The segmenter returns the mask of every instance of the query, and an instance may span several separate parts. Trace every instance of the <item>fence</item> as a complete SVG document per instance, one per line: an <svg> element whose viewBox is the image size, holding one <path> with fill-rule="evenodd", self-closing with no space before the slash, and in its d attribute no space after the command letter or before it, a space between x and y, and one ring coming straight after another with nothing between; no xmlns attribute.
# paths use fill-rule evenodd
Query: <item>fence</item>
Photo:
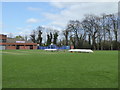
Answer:
<svg viewBox="0 0 120 90"><path fill-rule="evenodd" d="M70 49L70 46L64 46L60 47L56 46L38 46L38 49Z"/></svg>

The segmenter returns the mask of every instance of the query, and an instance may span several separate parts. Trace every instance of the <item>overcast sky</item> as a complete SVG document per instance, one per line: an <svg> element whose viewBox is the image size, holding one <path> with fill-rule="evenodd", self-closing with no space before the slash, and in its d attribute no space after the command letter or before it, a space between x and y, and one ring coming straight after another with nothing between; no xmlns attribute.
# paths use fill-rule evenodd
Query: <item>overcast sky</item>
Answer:
<svg viewBox="0 0 120 90"><path fill-rule="evenodd" d="M33 29L36 29L39 25L49 27L56 28L60 30L64 29L66 25L69 20L82 20L86 14L91 14L100 15L104 13L106 14L117 13L118 11L118 3L116 2L100 2L92 3L84 2L86 3L80 2L76 2L78 3L72 2L3 2L2 5L2 21L0 18L0 29L2 29L2 33L8 34L9 33L13 33L17 35L29 35Z"/></svg>

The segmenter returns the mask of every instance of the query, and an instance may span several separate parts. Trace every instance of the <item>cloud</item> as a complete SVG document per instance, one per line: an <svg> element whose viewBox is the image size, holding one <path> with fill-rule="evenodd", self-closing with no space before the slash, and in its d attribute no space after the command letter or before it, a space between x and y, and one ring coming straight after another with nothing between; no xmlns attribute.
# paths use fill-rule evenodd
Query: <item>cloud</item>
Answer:
<svg viewBox="0 0 120 90"><path fill-rule="evenodd" d="M0 31L0 34L9 35L9 33L7 32Z"/></svg>
<svg viewBox="0 0 120 90"><path fill-rule="evenodd" d="M62 2L50 2L51 5L57 8L64 8L68 6L64 3Z"/></svg>
<svg viewBox="0 0 120 90"><path fill-rule="evenodd" d="M18 35L30 35L32 30L34 29L32 25L28 25L24 27L16 27L16 32L14 32ZM17 32L18 32L18 33L17 34Z"/></svg>
<svg viewBox="0 0 120 90"><path fill-rule="evenodd" d="M39 22L39 19L31 18L29 19L27 19L26 22L29 23L35 23Z"/></svg>
<svg viewBox="0 0 120 90"><path fill-rule="evenodd" d="M54 7L59 9L59 12L54 14L55 13L47 13L49 12L44 13L45 18L49 20L50 20L52 21L48 24L56 27L59 27L64 28L70 19L71 20L82 20L84 17L84 15L89 14L91 14L100 15L104 13L108 14L113 13L117 13L118 11L118 3L108 3L110 2L104 3L106 2L98 3L99 2L95 3L79 3L63 2L51 2L50 5L52 5Z"/></svg>
<svg viewBox="0 0 120 90"><path fill-rule="evenodd" d="M31 11L40 11L42 9L40 8L30 7L26 8Z"/></svg>

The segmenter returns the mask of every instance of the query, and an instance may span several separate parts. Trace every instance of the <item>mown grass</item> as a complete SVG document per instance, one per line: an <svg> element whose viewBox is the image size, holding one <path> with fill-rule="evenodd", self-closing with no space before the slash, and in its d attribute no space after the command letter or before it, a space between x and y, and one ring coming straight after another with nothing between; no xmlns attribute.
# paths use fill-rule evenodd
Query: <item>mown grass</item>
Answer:
<svg viewBox="0 0 120 90"><path fill-rule="evenodd" d="M66 51L65 52L61 51L57 52L48 52L40 50L6 50L2 52L3 56L2 54L3 60L2 58L3 64L2 62L3 68L3 88L114 88L118 87L118 52L116 51L94 51L94 53L70 53Z"/></svg>

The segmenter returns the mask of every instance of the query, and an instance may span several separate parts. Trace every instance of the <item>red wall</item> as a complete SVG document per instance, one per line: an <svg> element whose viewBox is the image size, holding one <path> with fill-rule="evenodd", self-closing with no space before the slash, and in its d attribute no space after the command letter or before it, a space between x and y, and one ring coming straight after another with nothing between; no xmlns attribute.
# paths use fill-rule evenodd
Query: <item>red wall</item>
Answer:
<svg viewBox="0 0 120 90"><path fill-rule="evenodd" d="M12 50L17 48L15 47L17 46L6 46L6 49L12 49Z"/></svg>
<svg viewBox="0 0 120 90"><path fill-rule="evenodd" d="M19 46L19 49L17 50L22 49L26 49L26 50L30 49L30 46ZM12 50L16 49L16 46L6 46L6 49L11 49ZM33 46L33 49L37 49L37 46Z"/></svg>
<svg viewBox="0 0 120 90"><path fill-rule="evenodd" d="M30 47L28 46L20 46L19 49L30 49Z"/></svg>
<svg viewBox="0 0 120 90"><path fill-rule="evenodd" d="M37 46L33 46L33 49L37 49Z"/></svg>

